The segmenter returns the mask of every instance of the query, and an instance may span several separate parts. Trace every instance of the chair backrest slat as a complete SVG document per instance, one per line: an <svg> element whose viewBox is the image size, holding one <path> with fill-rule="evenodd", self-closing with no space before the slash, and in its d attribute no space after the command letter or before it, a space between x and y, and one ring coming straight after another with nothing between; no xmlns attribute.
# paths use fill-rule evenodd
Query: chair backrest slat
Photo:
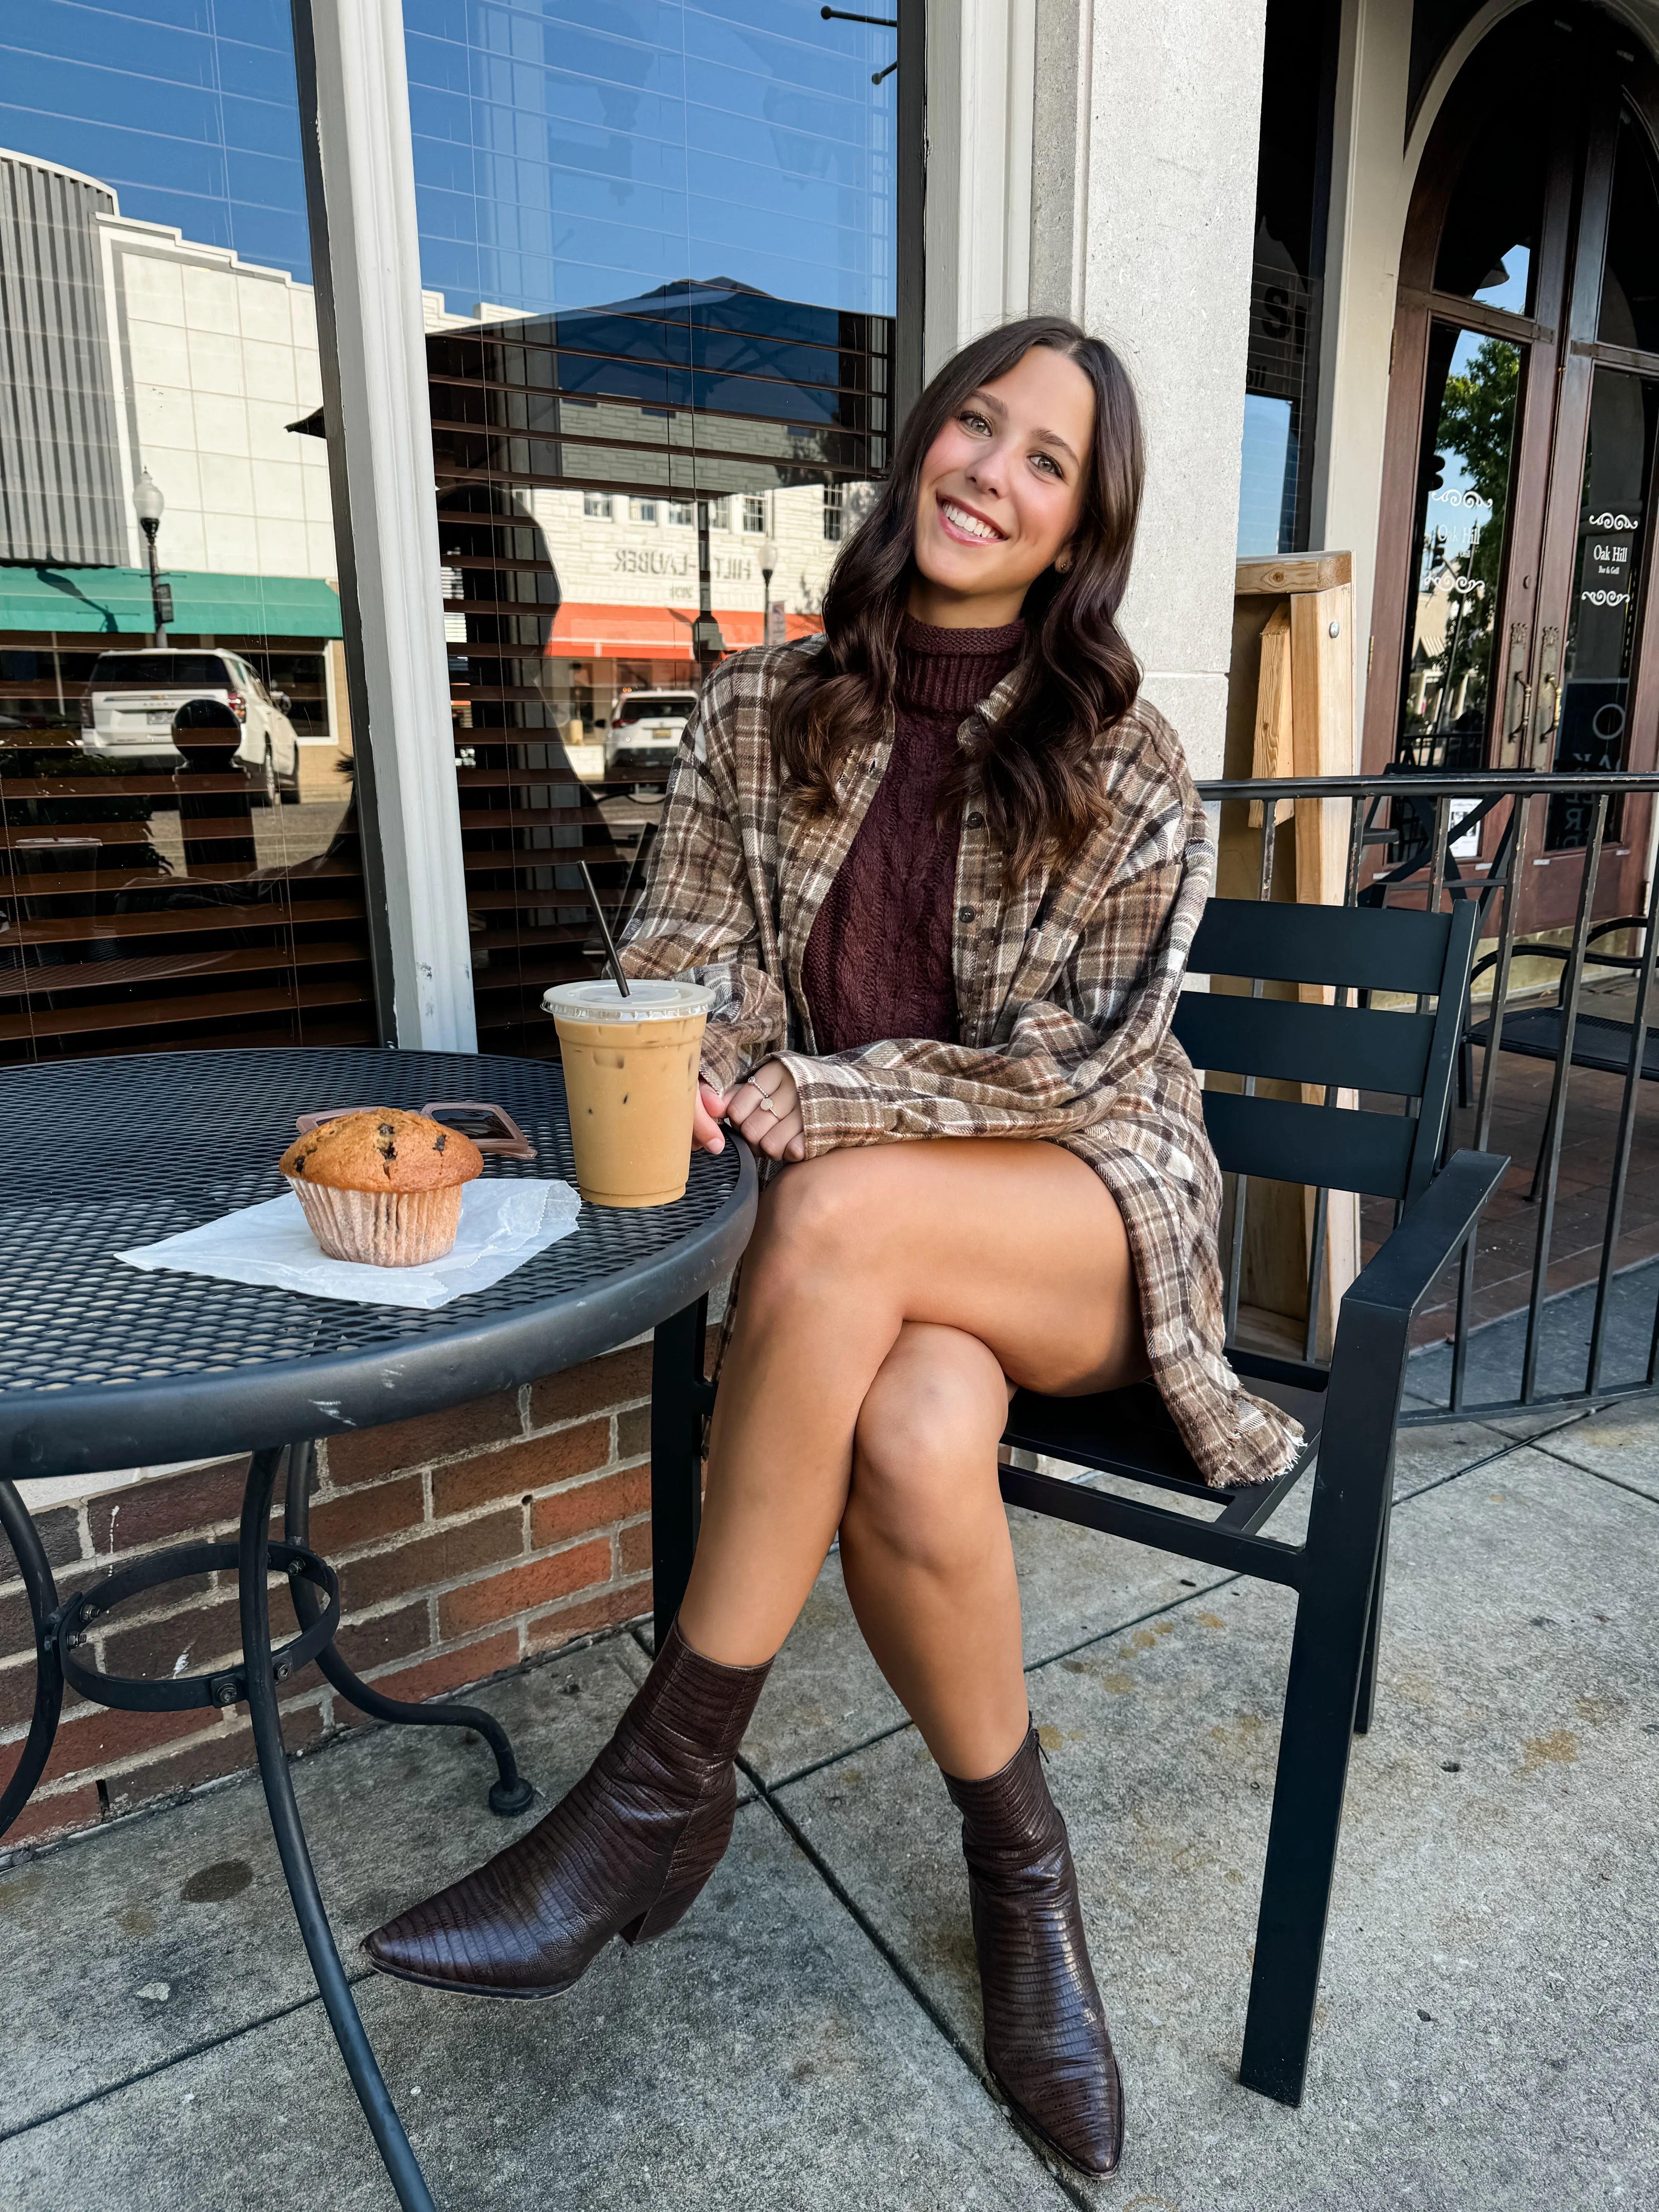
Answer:
<svg viewBox="0 0 1659 2212"><path fill-rule="evenodd" d="M1395 1115L1206 1089L1203 1105L1212 1146L1224 1171L1413 1201L1432 1177L1444 1135L1478 918L1475 902L1462 901L1447 914L1380 908L1354 909L1219 899L1210 901L1195 935L1189 966L1195 975L1324 986L1437 1001L1431 1014L1191 991L1182 994L1172 1027L1199 1070L1397 1095L1406 1109Z"/></svg>
<svg viewBox="0 0 1659 2212"><path fill-rule="evenodd" d="M1206 1126L1219 1164L1228 1171L1312 1187L1325 1187L1390 1199L1402 1199L1407 1190L1419 1124L1413 1117L1298 1103L1206 1089L1202 1096Z"/></svg>
<svg viewBox="0 0 1659 2212"><path fill-rule="evenodd" d="M1405 1012L1364 1010L1193 991L1182 994L1173 1020L1174 1032L1195 1066L1207 1070L1417 1097L1420 1094L1433 1036L1432 1018Z"/></svg>
<svg viewBox="0 0 1659 2212"><path fill-rule="evenodd" d="M1430 995L1439 990L1454 915L1395 908L1341 908L1216 898L1209 902L1194 937L1188 967L1193 972Z"/></svg>

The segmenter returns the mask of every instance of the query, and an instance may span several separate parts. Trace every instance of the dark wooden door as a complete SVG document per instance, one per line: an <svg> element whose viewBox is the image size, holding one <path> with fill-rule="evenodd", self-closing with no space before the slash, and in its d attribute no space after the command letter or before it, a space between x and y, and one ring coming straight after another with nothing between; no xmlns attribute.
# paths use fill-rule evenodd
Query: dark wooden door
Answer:
<svg viewBox="0 0 1659 2212"><path fill-rule="evenodd" d="M1659 86L1627 35L1598 9L1540 6L1507 20L1472 57L1437 123L1419 175L1402 245L1364 738L1368 769L1651 768L1659 712L1659 623L1644 620L1653 564L1650 533L1659 399ZM1569 795L1533 812L1522 921L1533 929L1570 924L1578 897L1590 809ZM1640 904L1648 864L1649 805L1632 801L1613 816L1595 907L1601 917Z"/></svg>

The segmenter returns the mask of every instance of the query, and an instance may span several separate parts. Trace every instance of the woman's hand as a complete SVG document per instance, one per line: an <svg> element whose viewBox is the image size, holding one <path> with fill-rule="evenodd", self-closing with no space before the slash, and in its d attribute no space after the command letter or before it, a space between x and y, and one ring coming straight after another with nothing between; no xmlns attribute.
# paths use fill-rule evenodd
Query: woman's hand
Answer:
<svg viewBox="0 0 1659 2212"><path fill-rule="evenodd" d="M719 1125L728 1111L730 1096L717 1091L700 1077L693 1109L693 1147L717 1155L724 1151L726 1138Z"/></svg>
<svg viewBox="0 0 1659 2212"><path fill-rule="evenodd" d="M805 1154L804 1125L795 1080L786 1067L777 1061L766 1061L724 1101L726 1117L756 1149L777 1160L799 1161Z"/></svg>

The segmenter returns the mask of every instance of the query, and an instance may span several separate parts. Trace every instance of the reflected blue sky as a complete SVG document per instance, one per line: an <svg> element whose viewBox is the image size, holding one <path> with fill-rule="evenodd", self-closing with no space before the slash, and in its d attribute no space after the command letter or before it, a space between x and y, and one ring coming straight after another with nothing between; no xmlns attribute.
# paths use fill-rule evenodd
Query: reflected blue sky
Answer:
<svg viewBox="0 0 1659 2212"><path fill-rule="evenodd" d="M124 215L175 226L191 239L236 250L244 258L310 277L309 246L305 216L289 13L285 0L130 0L104 8L59 0L7 0L0 14L0 145L66 165L114 187Z"/></svg>
<svg viewBox="0 0 1659 2212"><path fill-rule="evenodd" d="M1502 280L1480 288L1473 295L1476 301L1520 314L1527 313L1531 250L1522 244L1511 247L1502 258Z"/></svg>
<svg viewBox="0 0 1659 2212"><path fill-rule="evenodd" d="M894 80L875 88L871 76L893 58L895 33L873 27L822 21L817 0L405 0L423 276L455 309L482 301L514 309L542 310L626 298L669 281L727 276L781 297L849 310L893 312Z"/></svg>
<svg viewBox="0 0 1659 2212"><path fill-rule="evenodd" d="M536 311L617 300L679 278L724 276L781 296L850 311L893 312L895 82L870 82L894 56L895 33L876 27L822 21L817 0L405 0L423 282L463 313L477 302ZM71 0L8 0L0 19L0 143L76 167L114 186L125 215L177 226L187 236L309 276L289 10L283 0L131 0L101 8Z"/></svg>
<svg viewBox="0 0 1659 2212"><path fill-rule="evenodd" d="M1240 497L1236 550L1238 559L1269 557L1279 553L1285 530L1285 508L1291 465L1291 405L1288 400L1248 393L1245 399L1241 461Z"/></svg>

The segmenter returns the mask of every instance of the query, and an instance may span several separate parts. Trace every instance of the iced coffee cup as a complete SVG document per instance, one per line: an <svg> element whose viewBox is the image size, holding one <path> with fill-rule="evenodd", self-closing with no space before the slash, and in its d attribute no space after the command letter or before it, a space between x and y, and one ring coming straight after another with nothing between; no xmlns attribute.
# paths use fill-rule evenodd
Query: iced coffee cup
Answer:
<svg viewBox="0 0 1659 2212"><path fill-rule="evenodd" d="M688 1179L702 1040L713 990L688 981L631 981L626 998L609 979L557 986L544 994L543 1007L554 1017L560 1042L578 1185L584 1201L605 1206L639 1208L670 1203L684 1194Z"/></svg>

